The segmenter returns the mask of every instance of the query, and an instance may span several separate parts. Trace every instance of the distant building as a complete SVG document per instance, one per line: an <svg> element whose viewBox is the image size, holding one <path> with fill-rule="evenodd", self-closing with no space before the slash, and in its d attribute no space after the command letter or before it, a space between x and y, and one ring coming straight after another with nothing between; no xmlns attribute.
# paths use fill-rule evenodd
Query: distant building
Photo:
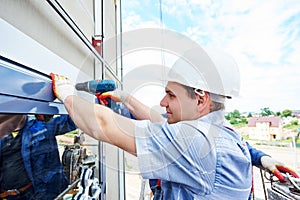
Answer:
<svg viewBox="0 0 300 200"><path fill-rule="evenodd" d="M249 137L249 139L263 140L270 141L275 140L279 140L283 139L283 130L282 121L280 117L270 116L266 116L262 117L252 117L248 119Z"/></svg>

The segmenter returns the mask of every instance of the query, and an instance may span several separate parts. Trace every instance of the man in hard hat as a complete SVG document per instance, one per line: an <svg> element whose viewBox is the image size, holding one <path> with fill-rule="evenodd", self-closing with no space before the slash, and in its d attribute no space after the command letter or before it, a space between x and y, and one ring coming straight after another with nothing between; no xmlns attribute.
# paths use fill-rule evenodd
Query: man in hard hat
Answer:
<svg viewBox="0 0 300 200"><path fill-rule="evenodd" d="M246 143L240 135L232 130L224 127L224 99L238 95L239 89L239 75L237 66L231 57L224 53L213 51L204 51L201 47L186 52L172 67L168 74L165 90L166 94L159 104L166 108L167 122L153 123L147 120L142 121L128 119L117 114L104 106L91 103L74 94L74 87L67 78L56 74L52 74L54 94L63 102L67 110L77 126L86 133L99 140L109 143L137 156L143 178L152 179L161 179L162 186L165 199L247 199L250 193L252 183L251 162L250 154ZM133 99L122 96L123 101L133 101Z"/></svg>
<svg viewBox="0 0 300 200"><path fill-rule="evenodd" d="M101 104L105 105L123 116L133 119L139 119L137 120L146 119L150 120L153 122L164 122L167 117L161 114L147 106L132 96L124 92L117 90L96 95L99 100ZM271 173L277 177L281 182L285 182L286 180L283 174L288 173L294 177L299 178L297 172L287 166L283 163L273 158L269 155L265 153L260 150L253 147L247 142L246 142L248 149L249 149L252 163L252 165L265 170ZM152 194L161 196L164 194L160 193L161 187L159 179L150 179L149 184ZM126 96L130 101L122 100L119 96ZM226 123L225 127L232 129L232 125ZM252 193L249 197L249 199L252 199Z"/></svg>
<svg viewBox="0 0 300 200"><path fill-rule="evenodd" d="M0 114L0 132L2 136L6 136L0 142L0 199L28 200L35 199L53 199L68 187L69 182L65 174L60 160L56 138L55 136L69 132L77 128L69 116L59 116L52 119L53 115L36 115L36 119L30 119L27 115L17 114Z"/></svg>

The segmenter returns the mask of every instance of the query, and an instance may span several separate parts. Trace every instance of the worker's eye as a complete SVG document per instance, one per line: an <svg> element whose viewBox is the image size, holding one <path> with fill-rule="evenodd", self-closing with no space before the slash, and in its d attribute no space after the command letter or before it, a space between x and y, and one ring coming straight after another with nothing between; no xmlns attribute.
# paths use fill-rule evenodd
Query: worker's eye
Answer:
<svg viewBox="0 0 300 200"><path fill-rule="evenodd" d="M171 98L177 97L172 93L168 93L168 96Z"/></svg>

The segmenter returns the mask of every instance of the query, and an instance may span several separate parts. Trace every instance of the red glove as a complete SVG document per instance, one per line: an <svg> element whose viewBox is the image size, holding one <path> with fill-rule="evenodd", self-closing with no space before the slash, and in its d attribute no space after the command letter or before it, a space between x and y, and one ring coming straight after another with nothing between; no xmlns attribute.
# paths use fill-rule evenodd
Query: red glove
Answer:
<svg viewBox="0 0 300 200"><path fill-rule="evenodd" d="M295 177L295 178L299 178L299 175L293 170L287 167L282 163L276 160L269 156L262 156L261 159L262 166L266 169L274 174L281 182L285 182L286 181L282 173L288 173Z"/></svg>
<svg viewBox="0 0 300 200"><path fill-rule="evenodd" d="M116 102L120 102L121 101L120 97L115 96L112 92L106 92L104 93L97 93L96 96L100 102L100 103L105 105L109 107L111 107L112 101Z"/></svg>
<svg viewBox="0 0 300 200"><path fill-rule="evenodd" d="M295 177L295 178L299 178L299 175L293 170L287 167L280 165L275 166L278 168L274 170L273 174L282 182L287 181L283 178L285 177L280 173L288 173Z"/></svg>

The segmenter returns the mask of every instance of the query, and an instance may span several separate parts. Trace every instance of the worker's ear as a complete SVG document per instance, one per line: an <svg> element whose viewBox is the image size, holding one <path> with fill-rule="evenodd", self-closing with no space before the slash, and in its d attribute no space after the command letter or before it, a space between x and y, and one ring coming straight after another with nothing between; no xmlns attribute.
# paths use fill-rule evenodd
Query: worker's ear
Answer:
<svg viewBox="0 0 300 200"><path fill-rule="evenodd" d="M203 108L207 106L208 104L209 106L209 93L202 90L198 90L200 89L196 90L195 89L195 93L197 105L199 108Z"/></svg>

